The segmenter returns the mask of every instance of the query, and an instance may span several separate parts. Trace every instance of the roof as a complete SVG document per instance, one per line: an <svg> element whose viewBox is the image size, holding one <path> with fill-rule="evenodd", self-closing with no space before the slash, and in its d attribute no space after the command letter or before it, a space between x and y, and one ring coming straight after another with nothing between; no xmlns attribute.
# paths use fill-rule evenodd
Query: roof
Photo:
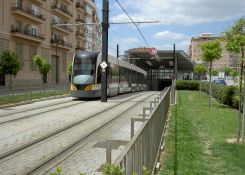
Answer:
<svg viewBox="0 0 245 175"><path fill-rule="evenodd" d="M130 50L126 53L128 53L129 61L140 67L146 69L144 68L158 69L162 67L167 68L173 68L174 64L173 57L173 50L158 50L156 55L153 55L148 52L150 51L144 50ZM177 63L177 67L179 72L192 72L194 64L195 64L187 54L182 50L176 50Z"/></svg>

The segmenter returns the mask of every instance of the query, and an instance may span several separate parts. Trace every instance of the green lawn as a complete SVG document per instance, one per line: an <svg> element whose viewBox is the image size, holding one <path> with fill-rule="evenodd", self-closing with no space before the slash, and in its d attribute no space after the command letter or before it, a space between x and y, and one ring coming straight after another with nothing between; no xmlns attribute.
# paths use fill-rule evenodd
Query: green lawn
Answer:
<svg viewBox="0 0 245 175"><path fill-rule="evenodd" d="M215 101L213 101L213 109L208 111L208 96L203 93L199 99L198 91L178 91L178 102L176 106L172 108L171 117L170 116L168 135L166 139L166 147L162 162L162 171L158 174L175 175L245 175L245 145L227 143L225 139L229 138L236 137L237 111L222 105Z"/></svg>
<svg viewBox="0 0 245 175"><path fill-rule="evenodd" d="M70 92L69 90L65 89L57 89L53 90L45 91L45 94L44 91L35 92L31 92L19 94L10 95L6 96L0 96L0 106L3 105L15 103L26 101L30 101L36 99L38 99L46 97L54 96L58 95L69 94Z"/></svg>

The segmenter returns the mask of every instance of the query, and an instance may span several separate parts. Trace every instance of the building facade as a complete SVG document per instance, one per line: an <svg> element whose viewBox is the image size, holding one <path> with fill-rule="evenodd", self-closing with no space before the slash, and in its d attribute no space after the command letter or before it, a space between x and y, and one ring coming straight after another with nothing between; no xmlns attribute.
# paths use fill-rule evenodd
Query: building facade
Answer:
<svg viewBox="0 0 245 175"><path fill-rule="evenodd" d="M52 68L48 76L48 82L52 84L65 83L68 81L67 70L68 65L72 60L74 53L81 50L90 50L101 51L101 30L94 0L8 0L10 1L0 0L0 52L4 50L9 50L15 52L21 60L21 69L18 73L13 83L17 86L31 86L40 85L41 79L39 72L34 67L32 59L37 54L44 56L49 64L51 64ZM8 78L2 76L1 79L0 85L4 86L8 85Z"/></svg>
<svg viewBox="0 0 245 175"><path fill-rule="evenodd" d="M217 36L214 36L210 33L202 33L202 34L195 36L191 38L191 44L189 47L188 53L192 60L197 63L202 63L201 54L201 50L199 46L197 46L201 43L206 42L211 40L220 39L222 48L223 48L222 55L222 56L219 60L215 60L212 65L213 67L213 68L217 69L225 67L237 67L237 55L235 54L229 53L231 52L226 51L225 46L225 42L222 41L221 37Z"/></svg>

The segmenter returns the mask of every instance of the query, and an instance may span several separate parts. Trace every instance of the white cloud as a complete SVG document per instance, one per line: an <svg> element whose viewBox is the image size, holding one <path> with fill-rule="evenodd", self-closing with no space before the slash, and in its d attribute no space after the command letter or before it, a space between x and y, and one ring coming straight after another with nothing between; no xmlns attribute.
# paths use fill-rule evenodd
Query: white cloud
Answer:
<svg viewBox="0 0 245 175"><path fill-rule="evenodd" d="M189 37L184 34L180 33L176 33L168 31L164 31L156 33L152 36L156 39L160 39L171 40L182 40L189 39L187 38Z"/></svg>
<svg viewBox="0 0 245 175"><path fill-rule="evenodd" d="M136 0L132 1L126 0L121 0L121 4L126 7L128 12L133 19L134 20L146 19L150 19L161 20L165 24L177 24L192 25L207 22L225 21L226 20L241 16L245 16L245 0L234 0L230 1L218 0L161 0ZM119 14L112 17L111 20L114 22L125 21L129 21L128 17L127 17L123 12Z"/></svg>

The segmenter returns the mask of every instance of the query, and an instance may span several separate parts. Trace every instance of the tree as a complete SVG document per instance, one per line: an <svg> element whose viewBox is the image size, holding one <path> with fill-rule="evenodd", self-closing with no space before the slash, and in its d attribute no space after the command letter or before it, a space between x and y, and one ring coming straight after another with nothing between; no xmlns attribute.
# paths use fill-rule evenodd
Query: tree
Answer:
<svg viewBox="0 0 245 175"><path fill-rule="evenodd" d="M20 61L18 57L18 55L13 52L10 52L8 49L7 51L3 51L0 55L0 74L3 75L8 75L10 76L10 80L9 87L11 91L12 89L12 78L16 76L18 71L21 69L20 65Z"/></svg>
<svg viewBox="0 0 245 175"><path fill-rule="evenodd" d="M232 68L230 67L223 67L222 69L221 67L221 72L224 72L225 76L229 76L231 74Z"/></svg>
<svg viewBox="0 0 245 175"><path fill-rule="evenodd" d="M228 29L227 29L223 32L225 40L226 40L226 50L233 53L237 53L240 54L241 57L239 63L240 61L240 65L239 84L239 92L240 96L239 105L238 122L237 137L237 142L239 143L241 132L242 118L241 120L242 102L243 97L242 86L243 75L244 69L243 71L244 63L244 59L245 39L245 19L243 18L239 18L235 23L235 24ZM243 142L244 144L245 126L245 114L243 111L243 118L244 122L243 126L244 130L243 137Z"/></svg>
<svg viewBox="0 0 245 175"><path fill-rule="evenodd" d="M201 49L201 56L203 60L209 62L209 94L209 109L212 108L212 104L211 97L212 96L211 81L212 63L215 60L219 59L221 57L222 49L219 40L213 40L211 41L205 42L200 44L199 46Z"/></svg>
<svg viewBox="0 0 245 175"><path fill-rule="evenodd" d="M219 73L217 69L215 69L211 71L211 75L214 76L218 76L218 72Z"/></svg>
<svg viewBox="0 0 245 175"><path fill-rule="evenodd" d="M194 66L194 71L198 76L199 74L199 96L200 98L201 86L201 75L202 75L207 72L206 67L202 64L198 64Z"/></svg>
<svg viewBox="0 0 245 175"><path fill-rule="evenodd" d="M234 83L235 84L237 76L239 76L239 72L237 70L233 69L232 69L230 73L231 77L232 76Z"/></svg>
<svg viewBox="0 0 245 175"><path fill-rule="evenodd" d="M46 59L43 57L39 55L35 55L33 58L33 62L35 66L36 67L37 67L39 72L41 75L43 84L47 83L47 75L48 73L51 69L51 65L47 63Z"/></svg>

